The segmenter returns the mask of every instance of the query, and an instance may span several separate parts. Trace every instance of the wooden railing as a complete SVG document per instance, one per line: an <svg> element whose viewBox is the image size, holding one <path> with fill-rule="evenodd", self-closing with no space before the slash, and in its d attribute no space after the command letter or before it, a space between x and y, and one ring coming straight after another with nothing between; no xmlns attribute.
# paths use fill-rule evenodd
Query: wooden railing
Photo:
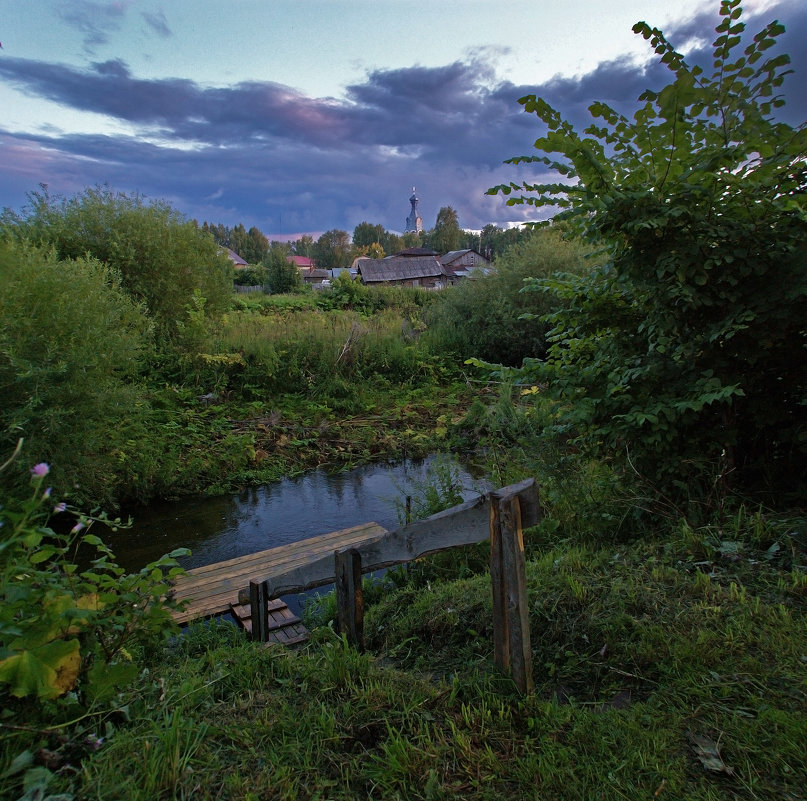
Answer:
<svg viewBox="0 0 807 801"><path fill-rule="evenodd" d="M414 522L346 549L340 549L249 584L240 594L240 600L251 605L253 636L262 642L268 638L268 601L279 596L333 583L337 586L338 628L355 647L363 648L363 617L362 574L408 562L423 556L458 547L491 540L490 565L493 600L494 657L497 666L511 675L519 689L524 693L532 691L532 665L522 528L537 524L540 519L538 488L533 478L484 495L423 520Z"/></svg>

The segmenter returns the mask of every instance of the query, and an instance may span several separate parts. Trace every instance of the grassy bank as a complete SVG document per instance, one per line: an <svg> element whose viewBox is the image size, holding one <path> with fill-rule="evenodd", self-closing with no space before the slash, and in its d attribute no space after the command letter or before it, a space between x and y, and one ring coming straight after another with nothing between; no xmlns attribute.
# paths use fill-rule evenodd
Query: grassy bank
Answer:
<svg viewBox="0 0 807 801"><path fill-rule="evenodd" d="M25 749L52 773L48 792L69 791L75 798L378 799L544 799L804 799L807 785L807 625L805 618L807 536L803 520L770 520L754 514L727 521L721 529L680 527L661 540L603 545L581 539L573 543L546 534L547 525L528 531L530 617L536 687L533 697L519 698L508 680L493 669L488 576L399 589L367 612L368 653L356 654L325 628L300 652L251 645L231 626L198 626L163 650L147 654L137 685L119 697L114 711L44 734L39 729L54 722L29 717L22 728L3 726L3 771ZM5 798L21 797L21 773L6 776Z"/></svg>

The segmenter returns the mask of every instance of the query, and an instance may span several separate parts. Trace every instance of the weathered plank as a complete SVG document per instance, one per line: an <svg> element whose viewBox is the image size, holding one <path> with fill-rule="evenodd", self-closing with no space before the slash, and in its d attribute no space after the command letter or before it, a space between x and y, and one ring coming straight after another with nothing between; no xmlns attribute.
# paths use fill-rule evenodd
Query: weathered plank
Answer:
<svg viewBox="0 0 807 801"><path fill-rule="evenodd" d="M498 667L511 675L518 689L525 694L532 692L533 687L531 642L530 638L524 545L519 501L517 496L501 497L495 492L490 494L491 556L491 575L493 595L494 659Z"/></svg>
<svg viewBox="0 0 807 801"><path fill-rule="evenodd" d="M385 534L354 545L361 555L363 574L398 564L450 548L485 541L490 537L489 495L483 496L451 508L421 521L417 521ZM325 555L307 562L302 561L289 569L273 570L265 576L270 597L302 591L335 582L334 561L332 555ZM496 491L499 498L517 496L521 505L523 526L537 525L540 517L537 483L531 478Z"/></svg>
<svg viewBox="0 0 807 801"><path fill-rule="evenodd" d="M267 644L280 643L286 645L291 645L305 642L310 634L301 621L299 617L293 614L286 604L278 600L273 600L268 602L268 627ZM252 623L249 605L242 604L231 607L231 611L241 626L245 629L248 634L252 635Z"/></svg>
<svg viewBox="0 0 807 801"><path fill-rule="evenodd" d="M338 616L337 621L338 632L346 637L348 643L360 651L364 651L364 635L363 630L364 610L362 580L362 561L359 551L353 547L344 551L338 551L334 554Z"/></svg>
<svg viewBox="0 0 807 801"><path fill-rule="evenodd" d="M239 604L239 590L247 590L250 581L260 581L274 571L294 569L324 554L332 559L334 551L339 548L349 547L387 533L383 527L375 523L368 523L289 544L190 570L176 579L172 587L171 595L175 600L188 602L185 610L174 612L173 617L181 625L195 618L202 618L227 612L232 604Z"/></svg>

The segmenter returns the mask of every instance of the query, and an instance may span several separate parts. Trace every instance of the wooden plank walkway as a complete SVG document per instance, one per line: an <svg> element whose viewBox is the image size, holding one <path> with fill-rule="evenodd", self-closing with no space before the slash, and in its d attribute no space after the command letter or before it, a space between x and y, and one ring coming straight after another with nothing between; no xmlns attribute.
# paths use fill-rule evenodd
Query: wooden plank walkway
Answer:
<svg viewBox="0 0 807 801"><path fill-rule="evenodd" d="M178 577L173 584L171 595L175 600L187 601L185 610L172 613L174 618L181 625L196 619L233 612L246 628L244 615L239 613L239 592L248 588L251 581L261 581L274 574L289 572L324 556L332 558L335 550L357 546L368 541L376 540L389 532L383 527L373 522L333 532L240 557L188 570L185 575ZM277 623L284 616L281 607L287 612L285 625L303 627L282 601L278 601L275 611ZM247 620L249 608L246 604Z"/></svg>

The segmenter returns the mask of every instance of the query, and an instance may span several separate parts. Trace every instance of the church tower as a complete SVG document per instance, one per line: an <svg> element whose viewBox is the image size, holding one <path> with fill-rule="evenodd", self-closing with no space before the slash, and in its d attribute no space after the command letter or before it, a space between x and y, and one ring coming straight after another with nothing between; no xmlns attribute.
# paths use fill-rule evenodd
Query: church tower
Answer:
<svg viewBox="0 0 807 801"><path fill-rule="evenodd" d="M419 214L418 206L419 200L415 193L415 187L412 188L412 196L410 197L411 211L406 220L406 224L405 233L412 232L422 233L423 229L423 222Z"/></svg>

